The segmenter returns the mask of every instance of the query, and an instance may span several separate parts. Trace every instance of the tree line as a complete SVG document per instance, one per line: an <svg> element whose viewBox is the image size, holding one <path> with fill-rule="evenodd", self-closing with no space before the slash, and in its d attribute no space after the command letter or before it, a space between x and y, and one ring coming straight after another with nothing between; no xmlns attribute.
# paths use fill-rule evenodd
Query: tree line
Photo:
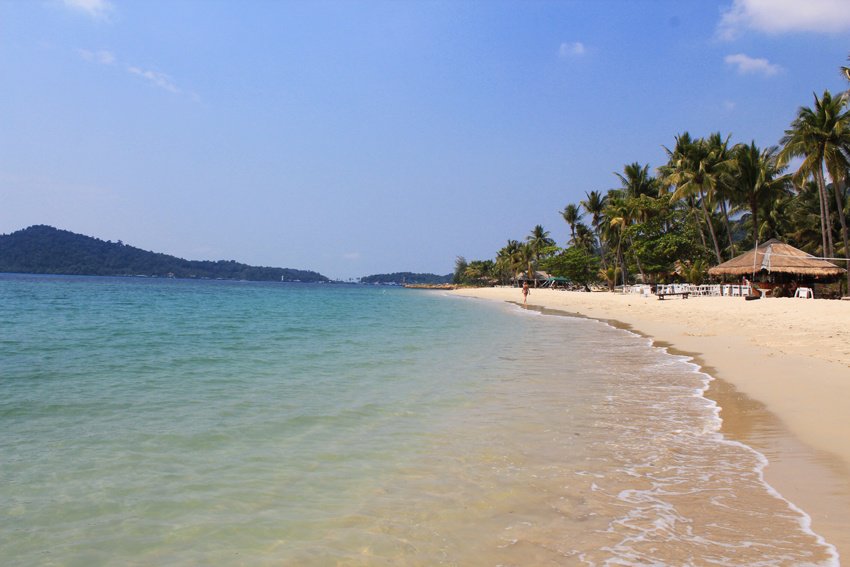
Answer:
<svg viewBox="0 0 850 567"><path fill-rule="evenodd" d="M386 274L374 274L360 278L360 283L369 284L445 284L452 282L453 274L445 275L440 275L427 273L397 272Z"/></svg>
<svg viewBox="0 0 850 567"><path fill-rule="evenodd" d="M850 251L847 216L850 211L850 91L834 95L827 89L820 96L815 92L812 106L801 106L777 145L763 148L753 142L732 144L731 137L717 132L696 139L687 131L676 136L670 147L664 146L667 161L651 172L649 164L631 163L615 174L620 186L606 191L586 191L584 200L566 205L561 214L570 231L566 248L558 247L548 231L538 224L524 240L508 240L492 260L456 260L454 283L485 284L510 281L538 269L580 284L605 283L612 289L617 283L685 281L700 284L706 277L708 268L729 259L771 238L778 238L815 256L831 259L844 268ZM840 67L841 73L850 82L850 67ZM790 163L800 163L791 171Z"/></svg>

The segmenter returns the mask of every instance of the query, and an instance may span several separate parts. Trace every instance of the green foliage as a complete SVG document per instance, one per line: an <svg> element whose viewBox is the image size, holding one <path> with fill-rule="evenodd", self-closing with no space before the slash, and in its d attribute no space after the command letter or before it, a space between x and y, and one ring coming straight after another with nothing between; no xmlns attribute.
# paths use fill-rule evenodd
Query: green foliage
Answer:
<svg viewBox="0 0 850 567"><path fill-rule="evenodd" d="M704 260L696 260L692 262L684 262L679 264L678 270L688 283L699 285L705 281L707 277L708 263Z"/></svg>
<svg viewBox="0 0 850 567"><path fill-rule="evenodd" d="M577 284L586 285L596 280L599 269L599 258L584 247L578 246L573 246L541 262L541 268L552 275L558 277L564 277Z"/></svg>
<svg viewBox="0 0 850 567"><path fill-rule="evenodd" d="M646 221L635 224L628 229L628 235L633 242L632 252L640 262L645 273L655 277L650 279L664 279L675 271L676 261L702 261L711 253L701 245L694 222L688 222L684 210L673 211L665 215L660 213L663 209L663 203L656 199L653 208L658 214L649 216Z"/></svg>
<svg viewBox="0 0 850 567"><path fill-rule="evenodd" d="M452 278L452 283L466 285L473 285L477 286L490 285L497 281L497 273L496 262L489 260L476 260L468 261L462 257L457 257L455 272Z"/></svg>
<svg viewBox="0 0 850 567"><path fill-rule="evenodd" d="M322 282L329 281L325 276L312 271L252 266L231 261L191 261L163 254L146 251L119 242L115 243L98 239L43 225L38 225L7 235L0 236L0 272L48 274L116 276L139 275L160 277L197 278L261 281L282 281Z"/></svg>
<svg viewBox="0 0 850 567"><path fill-rule="evenodd" d="M452 279L452 283L457 284L462 284L465 277L465 273L468 266L468 263L465 257L461 256L458 256L455 261L455 268Z"/></svg>

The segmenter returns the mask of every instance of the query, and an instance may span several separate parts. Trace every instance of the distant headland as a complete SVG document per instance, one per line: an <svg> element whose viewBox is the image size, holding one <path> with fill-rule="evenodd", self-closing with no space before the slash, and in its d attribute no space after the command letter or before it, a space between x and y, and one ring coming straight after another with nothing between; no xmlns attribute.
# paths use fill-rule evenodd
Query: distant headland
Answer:
<svg viewBox="0 0 850 567"><path fill-rule="evenodd" d="M36 225L7 235L0 235L0 273L16 273L115 276L135 276L264 281L309 282L330 282L329 278L314 271L285 268L252 266L234 261L194 261L140 249L123 243L107 241L44 225Z"/></svg>

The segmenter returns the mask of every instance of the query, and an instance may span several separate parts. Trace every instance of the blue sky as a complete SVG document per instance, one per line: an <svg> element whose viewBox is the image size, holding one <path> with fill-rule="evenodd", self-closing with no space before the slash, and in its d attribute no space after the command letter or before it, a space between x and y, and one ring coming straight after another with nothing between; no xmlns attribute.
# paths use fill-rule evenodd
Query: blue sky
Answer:
<svg viewBox="0 0 850 567"><path fill-rule="evenodd" d="M450 272L457 254L472 259L492 258L508 238L522 239L540 223L563 245L569 232L558 211L591 190L606 190L618 184L613 172L634 161L658 167L677 133L732 135L732 141L775 145L801 105L811 105L812 93L848 88L838 71L850 53L850 0L603 1L376 1L0 0L0 234L39 223L192 259L233 259L253 264L309 269L340 278L396 271Z"/></svg>

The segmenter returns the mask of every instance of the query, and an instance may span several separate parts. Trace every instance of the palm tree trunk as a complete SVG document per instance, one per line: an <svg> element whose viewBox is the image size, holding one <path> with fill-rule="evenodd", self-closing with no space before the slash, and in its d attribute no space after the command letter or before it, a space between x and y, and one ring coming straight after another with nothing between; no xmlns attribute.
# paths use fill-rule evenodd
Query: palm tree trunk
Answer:
<svg viewBox="0 0 850 567"><path fill-rule="evenodd" d="M753 241L755 246L759 239L758 212L758 205L754 198L751 202L750 200L751 218L753 225Z"/></svg>
<svg viewBox="0 0 850 567"><path fill-rule="evenodd" d="M646 283L646 278L641 266L639 259L637 255L633 250L634 246L632 237L629 235L629 241L631 250L637 266L639 272L641 273L642 283Z"/></svg>
<svg viewBox="0 0 850 567"><path fill-rule="evenodd" d="M605 256L605 248L599 228L599 224L595 222L595 231L597 239L599 243L602 269L607 269L607 262Z"/></svg>
<svg viewBox="0 0 850 567"><path fill-rule="evenodd" d="M694 202L693 204L693 199L689 197L688 202L690 210L691 215L696 218L697 222L698 231L700 236L703 247L707 249L707 242L703 230L702 223L699 222L698 215L696 212L696 206Z"/></svg>
<svg viewBox="0 0 850 567"><path fill-rule="evenodd" d="M843 254L845 258L850 258L850 245L848 245L848 233L847 224L844 212L844 206L842 192L839 187L839 182L837 179L833 178L834 195L836 200L836 204L840 221L843 243ZM848 268L847 274L848 282L848 290L850 290L850 263L846 263L845 267Z"/></svg>
<svg viewBox="0 0 850 567"><path fill-rule="evenodd" d="M725 201L721 199L720 203L728 238L730 249L730 257L735 257L735 248L732 237L729 220L728 213Z"/></svg>
<svg viewBox="0 0 850 567"><path fill-rule="evenodd" d="M822 227L825 231L827 248L823 254L828 257L834 257L834 248L832 235L830 213L828 201L828 196L825 185L822 168L820 166L815 172L816 182L818 186L821 203L823 220Z"/></svg>
<svg viewBox="0 0 850 567"><path fill-rule="evenodd" d="M826 257L827 243L825 217L823 205L823 197L820 191L820 187L817 183L817 175L814 174L818 188L819 214L822 240L821 255ZM802 187L798 188L798 192L803 191Z"/></svg>
<svg viewBox="0 0 850 567"><path fill-rule="evenodd" d="M624 256L622 252L622 232L618 239L618 261L620 265L622 275L622 279L624 288L625 288L627 276L627 270L624 259Z"/></svg>
<svg viewBox="0 0 850 567"><path fill-rule="evenodd" d="M718 264L723 262L718 242L711 220L710 215L707 208L701 190L700 193L700 201L706 224L708 225L709 231L712 238L713 243L718 263Z"/></svg>

